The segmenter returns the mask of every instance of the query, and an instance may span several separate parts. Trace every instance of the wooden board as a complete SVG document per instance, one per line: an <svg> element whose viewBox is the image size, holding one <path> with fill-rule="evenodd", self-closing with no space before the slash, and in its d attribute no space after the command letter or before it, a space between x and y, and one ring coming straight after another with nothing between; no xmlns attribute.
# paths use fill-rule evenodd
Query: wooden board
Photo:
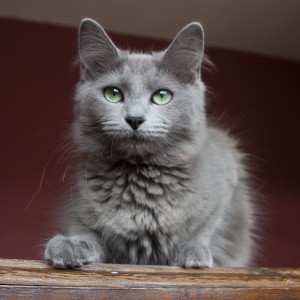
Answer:
<svg viewBox="0 0 300 300"><path fill-rule="evenodd" d="M0 260L0 299L112 299L140 299L144 300L151 299L232 299L300 299L300 269L269 269L265 268L257 269L187 269L176 267L100 264L88 267L81 270L54 270L43 262L20 260Z"/></svg>

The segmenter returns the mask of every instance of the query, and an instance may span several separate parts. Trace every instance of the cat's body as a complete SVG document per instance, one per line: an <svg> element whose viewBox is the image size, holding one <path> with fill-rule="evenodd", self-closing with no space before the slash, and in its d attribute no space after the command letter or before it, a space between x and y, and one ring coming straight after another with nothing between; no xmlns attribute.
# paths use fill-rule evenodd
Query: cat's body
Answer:
<svg viewBox="0 0 300 300"><path fill-rule="evenodd" d="M90 19L83 21L80 33L80 59L82 70L82 79L77 88L76 103L76 119L74 125L74 138L81 156L77 179L76 188L70 201L64 221L66 225L64 235L57 235L48 242L44 256L55 268L76 268L88 263L97 262L179 265L189 267L234 266L246 266L250 263L252 247L253 211L247 184L247 175L243 167L242 156L237 149L234 141L226 133L207 126L204 108L204 86L198 73L203 55L203 35L201 26L197 23L192 23L180 32L166 51L150 55L124 52L116 48L99 25Z"/></svg>

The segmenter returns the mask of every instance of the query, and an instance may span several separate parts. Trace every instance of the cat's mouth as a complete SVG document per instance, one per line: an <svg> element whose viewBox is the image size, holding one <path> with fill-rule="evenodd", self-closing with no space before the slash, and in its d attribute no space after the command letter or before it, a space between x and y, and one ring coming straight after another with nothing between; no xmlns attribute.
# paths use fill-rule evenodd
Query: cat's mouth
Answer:
<svg viewBox="0 0 300 300"><path fill-rule="evenodd" d="M143 147L148 147L152 145L158 146L156 143L161 144L165 139L163 134L159 134L156 132L141 130L120 130L122 131L106 132L108 133L107 137L108 137L107 141L110 141L114 147L133 147L139 149L140 147L145 148Z"/></svg>
<svg viewBox="0 0 300 300"><path fill-rule="evenodd" d="M121 136L122 143L125 147L128 146L134 148L137 152L139 148L140 149L149 147L152 145L157 145L158 137L153 134L147 132L136 130L131 132L127 132Z"/></svg>
<svg viewBox="0 0 300 300"><path fill-rule="evenodd" d="M147 139L146 136L142 133L138 131L133 131L133 132L129 134L128 139L129 142L135 145L143 143L148 140Z"/></svg>

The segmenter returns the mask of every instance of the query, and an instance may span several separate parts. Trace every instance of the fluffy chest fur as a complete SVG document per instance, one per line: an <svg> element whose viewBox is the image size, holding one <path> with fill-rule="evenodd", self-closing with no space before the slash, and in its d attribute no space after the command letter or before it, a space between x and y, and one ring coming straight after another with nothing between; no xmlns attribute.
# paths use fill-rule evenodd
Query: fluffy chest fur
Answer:
<svg viewBox="0 0 300 300"><path fill-rule="evenodd" d="M186 200L192 192L189 187L190 176L186 168L174 167L165 167L143 164L134 164L123 161L110 164L105 163L97 167L87 164L87 176L81 176L80 190L85 202L82 208L86 213L80 215L84 222L91 228L101 235L115 262L148 263L166 264L175 244L187 231L189 213L184 212L183 207L188 205Z"/></svg>

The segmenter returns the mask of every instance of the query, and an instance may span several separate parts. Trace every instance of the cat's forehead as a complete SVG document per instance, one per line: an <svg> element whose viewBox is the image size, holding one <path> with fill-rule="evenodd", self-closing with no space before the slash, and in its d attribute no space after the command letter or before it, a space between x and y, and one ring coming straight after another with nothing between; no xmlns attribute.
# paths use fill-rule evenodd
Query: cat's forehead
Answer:
<svg viewBox="0 0 300 300"><path fill-rule="evenodd" d="M99 82L103 85L114 85L118 86L124 90L130 91L131 90L140 91L142 94L142 91L151 90L161 88L162 86L172 88L176 83L173 77L172 77L160 67L160 63L163 53L161 52L157 52L152 54L142 53L131 53L123 51L120 53L120 59L121 63L119 68L102 76Z"/></svg>
<svg viewBox="0 0 300 300"><path fill-rule="evenodd" d="M154 73L157 71L157 63L159 60L159 55L155 54L137 53L133 53L126 55L123 59L123 74L126 75L144 75Z"/></svg>
<svg viewBox="0 0 300 300"><path fill-rule="evenodd" d="M118 85L124 89L128 91L133 89L143 91L141 90L149 89L151 90L157 86L161 85L162 77L158 65L160 59L159 54L130 53L129 52L120 54L121 64L121 68L116 72L111 73L109 78L114 84Z"/></svg>

